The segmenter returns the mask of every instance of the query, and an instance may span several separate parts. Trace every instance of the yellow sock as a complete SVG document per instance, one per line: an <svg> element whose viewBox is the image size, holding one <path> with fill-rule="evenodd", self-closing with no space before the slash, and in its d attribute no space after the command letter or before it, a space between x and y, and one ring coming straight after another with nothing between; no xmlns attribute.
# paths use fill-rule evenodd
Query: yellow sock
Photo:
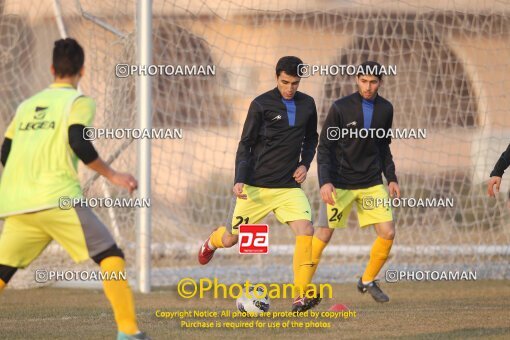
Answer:
<svg viewBox="0 0 510 340"><path fill-rule="evenodd" d="M116 280L105 280L103 282L104 291L106 296L111 303L118 329L120 331L129 335L137 333L139 331L137 326L133 296L127 280L118 279ZM116 273L117 277L125 271L125 261L121 257L115 256L110 256L101 261L100 265L102 273Z"/></svg>
<svg viewBox="0 0 510 340"><path fill-rule="evenodd" d="M312 263L313 261L314 265L312 268L312 277L314 275L320 261L321 257L323 251L327 245L327 243L318 238L314 236L312 240Z"/></svg>
<svg viewBox="0 0 510 340"><path fill-rule="evenodd" d="M370 259L367 266L365 271L362 277L362 280L365 284L374 280L386 261L390 252L394 240L389 240L377 237L371 249L370 255Z"/></svg>
<svg viewBox="0 0 510 340"><path fill-rule="evenodd" d="M6 283L1 279L0 280L0 292L1 294L3 290L6 286Z"/></svg>
<svg viewBox="0 0 510 340"><path fill-rule="evenodd" d="M294 262L294 287L295 285L294 297L299 295L303 295L306 291L307 285L310 284L313 273L313 269L314 265L311 260L312 240L312 236L298 235L296 237L296 241L293 264Z"/></svg>
<svg viewBox="0 0 510 340"><path fill-rule="evenodd" d="M223 241L222 243L222 238L226 231L226 227L225 226L221 226L216 230L215 230L211 236L210 241L211 245L215 247L216 248L224 248Z"/></svg>

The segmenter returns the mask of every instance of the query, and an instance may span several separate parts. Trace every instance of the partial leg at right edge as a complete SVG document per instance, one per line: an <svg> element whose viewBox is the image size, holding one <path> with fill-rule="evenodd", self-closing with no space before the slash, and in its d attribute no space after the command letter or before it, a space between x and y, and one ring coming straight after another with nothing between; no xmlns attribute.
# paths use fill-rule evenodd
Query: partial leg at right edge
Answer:
<svg viewBox="0 0 510 340"><path fill-rule="evenodd" d="M0 264L0 293L1 293L17 270L17 268L4 265Z"/></svg>

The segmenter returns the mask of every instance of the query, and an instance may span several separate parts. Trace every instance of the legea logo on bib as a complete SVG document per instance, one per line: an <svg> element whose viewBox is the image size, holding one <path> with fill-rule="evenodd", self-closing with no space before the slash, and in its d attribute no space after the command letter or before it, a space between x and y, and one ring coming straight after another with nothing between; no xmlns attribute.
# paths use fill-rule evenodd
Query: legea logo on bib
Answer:
<svg viewBox="0 0 510 340"><path fill-rule="evenodd" d="M46 115L46 111L48 108L49 107L44 107L36 106L35 110L35 114L33 118L39 120L44 119L45 115Z"/></svg>

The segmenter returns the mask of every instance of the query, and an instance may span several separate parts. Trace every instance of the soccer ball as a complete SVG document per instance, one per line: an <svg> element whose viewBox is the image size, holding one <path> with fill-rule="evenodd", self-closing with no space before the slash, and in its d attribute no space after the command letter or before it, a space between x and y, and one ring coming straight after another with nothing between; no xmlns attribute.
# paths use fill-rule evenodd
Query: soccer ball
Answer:
<svg viewBox="0 0 510 340"><path fill-rule="evenodd" d="M255 293L255 288L252 286L250 286L247 294L245 290L243 293L236 301L236 304L239 311L243 312L247 312L249 314L258 314L262 312L268 312L270 305L270 301L266 291L263 287L258 286Z"/></svg>

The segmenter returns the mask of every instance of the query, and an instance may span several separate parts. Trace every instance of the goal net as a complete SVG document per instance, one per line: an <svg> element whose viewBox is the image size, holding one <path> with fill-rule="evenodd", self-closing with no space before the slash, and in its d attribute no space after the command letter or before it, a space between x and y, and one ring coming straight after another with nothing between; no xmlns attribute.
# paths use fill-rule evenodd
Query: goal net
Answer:
<svg viewBox="0 0 510 340"><path fill-rule="evenodd" d="M510 228L509 179L504 177L501 191L494 200L487 197L486 184L494 164L510 142L509 92L510 46L510 3L503 1L386 1L364 0L330 1L154 0L153 5L153 65L214 65L214 76L160 75L152 77L153 127L182 131L182 138L152 139L152 285L173 285L182 277L218 277L222 282L253 281L290 281L294 234L271 215L266 220L270 229L270 255L239 255L236 247L219 252L209 266L198 266L196 256L201 243L215 227L225 222L231 199L235 154L248 107L253 98L275 86L274 69L277 60L284 55L295 55L312 65L357 65L366 60L375 60L384 65L396 65L398 75L385 77L380 93L394 105L394 129L427 129L426 139L394 139L391 147L403 196L408 198L451 199L453 207L399 207L394 209L397 236L387 268L475 270L478 278L509 278ZM49 70L53 41L65 36L76 38L85 48L86 58L81 90L97 101L96 128L136 128L135 76L120 78L115 74L116 64L136 64L135 2L107 0L39 1L0 0L0 132L4 132L20 101L51 83ZM375 234L372 228L359 229L354 211L346 229L336 230L315 277L319 282L354 280L366 264ZM314 97L319 113L319 130L333 101L357 90L352 76L318 74L301 80L300 90ZM136 234L134 209L119 208L99 209L94 210L108 226L126 255L130 274L135 274ZM100 155L119 171L136 173L136 139L98 139L94 143ZM36 262L13 278L13 287L33 286L35 269L76 268L57 244L52 244ZM116 188L81 165L81 177L87 197L128 197L127 193ZM303 186L317 218L320 199L315 159ZM94 268L91 260L82 267Z"/></svg>

